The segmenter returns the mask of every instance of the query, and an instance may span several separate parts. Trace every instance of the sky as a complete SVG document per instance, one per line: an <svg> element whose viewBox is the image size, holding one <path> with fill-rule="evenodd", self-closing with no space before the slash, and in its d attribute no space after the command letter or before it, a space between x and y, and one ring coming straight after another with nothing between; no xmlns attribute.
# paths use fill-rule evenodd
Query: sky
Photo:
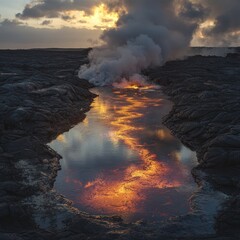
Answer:
<svg viewBox="0 0 240 240"><path fill-rule="evenodd" d="M119 23L127 14L131 1L137 1L141 2L143 0L0 0L0 49L13 48L45 48L50 47L75 48L100 46L103 43L101 35L107 30L118 27ZM190 23L195 23L195 27L191 37L191 46L240 46L240 0L153 0L163 2L169 1L173 2L174 12L180 20ZM164 15L164 11L159 8L159 13ZM168 19L171 19L171 11Z"/></svg>

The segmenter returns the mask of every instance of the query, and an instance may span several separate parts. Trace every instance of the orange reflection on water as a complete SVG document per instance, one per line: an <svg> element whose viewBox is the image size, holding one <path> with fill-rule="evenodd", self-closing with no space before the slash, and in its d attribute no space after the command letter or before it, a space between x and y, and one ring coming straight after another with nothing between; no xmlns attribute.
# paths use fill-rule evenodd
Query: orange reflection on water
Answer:
<svg viewBox="0 0 240 240"><path fill-rule="evenodd" d="M127 94L117 95L125 103L116 108L113 118L109 115L108 120L113 129L112 134L108 135L115 144L124 143L130 149L137 154L138 154L140 162L136 163L132 163L127 167L123 169L117 169L109 171L105 171L102 176L98 176L95 180L87 183L84 187L83 193L79 197L79 202L84 205L88 206L92 209L106 214L119 213L128 216L133 213L141 211L140 204L147 198L145 191L149 189L161 189L175 187L180 185L179 181L172 179L169 167L159 161L156 155L149 150L141 141L139 137L139 133L144 132L144 128L136 124L137 120L142 118L142 114L139 112L144 112L148 107L152 106L161 105L161 99L149 99L143 96L137 98L137 100L133 97L129 97ZM98 110L99 115L104 114L103 118L107 115L110 108L107 103L98 99L94 105L94 109ZM169 136L163 132L158 134L163 138Z"/></svg>
<svg viewBox="0 0 240 240"><path fill-rule="evenodd" d="M57 141L64 143L66 143L66 140L64 135L62 134L61 134L57 137Z"/></svg>
<svg viewBox="0 0 240 240"><path fill-rule="evenodd" d="M170 141L174 139L174 137L167 131L163 129L159 129L156 133L157 137L161 140L169 140Z"/></svg>

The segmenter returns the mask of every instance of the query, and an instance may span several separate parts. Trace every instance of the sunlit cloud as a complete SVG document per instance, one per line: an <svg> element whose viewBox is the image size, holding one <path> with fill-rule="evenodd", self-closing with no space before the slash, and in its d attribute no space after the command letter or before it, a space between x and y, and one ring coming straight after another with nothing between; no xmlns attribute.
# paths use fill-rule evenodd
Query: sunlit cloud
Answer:
<svg viewBox="0 0 240 240"><path fill-rule="evenodd" d="M64 27L84 28L92 30L96 29L99 30L103 30L114 27L116 23L119 18L119 12L111 12L105 4L100 4L100 5L93 7L91 11L91 14L87 14L83 11L76 10L72 10L61 12L61 14L55 17L50 17L52 18L45 17L22 19L21 22L26 25L36 28L60 29Z"/></svg>
<svg viewBox="0 0 240 240"><path fill-rule="evenodd" d="M65 28L94 30L102 32L111 28L115 28L126 12L128 8L132 4L132 0L61 0L20 0L15 3L11 2L14 0L2 0L0 12L2 23L6 18L10 21L17 20L23 25L27 27L31 27L41 31L41 29L58 30ZM175 3L173 5L180 20L184 19L188 23L195 23L197 27L193 35L191 45L198 46L198 45L209 46L235 46L240 44L239 36L240 26L240 20L239 16L240 6L240 0L234 0L228 1L222 0L168 0ZM91 46L97 46L102 43L100 39L90 36L86 38L91 40L87 43ZM169 15L169 20L172 18Z"/></svg>

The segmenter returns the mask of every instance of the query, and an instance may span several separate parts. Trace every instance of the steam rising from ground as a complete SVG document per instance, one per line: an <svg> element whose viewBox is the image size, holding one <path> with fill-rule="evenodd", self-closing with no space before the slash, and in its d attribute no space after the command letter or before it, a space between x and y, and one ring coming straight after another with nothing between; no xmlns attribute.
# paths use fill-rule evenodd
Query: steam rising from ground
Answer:
<svg viewBox="0 0 240 240"><path fill-rule="evenodd" d="M98 86L102 86L112 84L113 82L132 79L141 74L141 71L147 68L162 65L168 60L173 59L181 55L185 49L189 46L193 33L197 26L193 19L185 18L181 11L185 11L184 5L187 1L181 0L127 0L115 1L115 5L119 4L123 4L125 11L122 11L114 29L106 30L101 37L105 44L104 46L93 50L89 56L90 64L82 66L79 72L79 77L87 79L92 83ZM176 2L182 2L181 9Z"/></svg>
<svg viewBox="0 0 240 240"><path fill-rule="evenodd" d="M129 79L137 76L138 79L142 78L135 74L141 72L141 70L146 68L150 66L154 66L161 65L163 61L162 56L162 52L160 46L154 43L152 39L145 35L140 35L134 40L129 40L125 45L114 48L102 48L92 51L89 57L90 59L90 66L85 65L81 68L80 73L80 77L85 78L96 85L106 85L122 79Z"/></svg>

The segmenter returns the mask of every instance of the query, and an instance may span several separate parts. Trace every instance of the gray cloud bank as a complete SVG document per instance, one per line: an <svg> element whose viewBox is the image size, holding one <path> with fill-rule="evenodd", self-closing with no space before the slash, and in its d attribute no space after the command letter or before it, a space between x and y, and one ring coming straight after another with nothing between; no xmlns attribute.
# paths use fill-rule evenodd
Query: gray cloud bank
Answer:
<svg viewBox="0 0 240 240"><path fill-rule="evenodd" d="M183 34L187 34L186 39L192 38L191 33L194 37L195 43L204 46L235 46L240 45L240 38L239 34L240 28L240 0L149 0L146 4L146 8L151 5L161 4L162 8L157 12L153 13L152 18L156 20L156 15L160 15L155 25L160 24L159 19L165 19L160 25L168 28L171 24L172 31L178 32L176 39L180 45L179 35ZM142 4L142 0L129 1L121 0L44 0L38 1L34 0L25 6L22 12L16 14L17 19L23 20L32 19L40 19L43 27L52 24L48 18L58 17L66 21L70 21L71 16L68 16L66 11L73 10L80 10L85 12L85 14L91 14L94 6L104 3L108 6L109 11L120 11L120 18L118 22L118 27L122 25L121 30L112 29L106 35L106 31L101 38L109 44L114 44L118 41L126 42L122 36L124 32L133 36L136 31L140 31L140 24L132 23L131 18L135 18L142 23L143 19L135 15L133 8L139 8ZM100 29L91 30L70 28L54 29L42 29L25 26L14 20L3 20L0 24L0 48L19 48L42 47L51 47L55 44L56 47L80 47L90 46L89 38L95 41L100 34ZM193 34L198 31L200 25L209 19L215 23L213 26L206 27L202 29L203 38ZM132 14L124 14L121 10L124 5ZM178 21L176 22L175 13L171 6L175 6L175 11L178 7ZM151 31L152 27L147 30L142 31L143 34L149 34L145 31ZM130 24L130 28L126 29L126 24ZM170 39L166 39L166 42Z"/></svg>
<svg viewBox="0 0 240 240"><path fill-rule="evenodd" d="M88 47L90 46L89 39L96 39L102 32L98 30L78 29L74 28L66 27L59 29L40 28L36 28L24 25L17 21L4 20L4 21L0 23L0 49L13 48L13 49L20 48L44 48L48 47L71 48Z"/></svg>
<svg viewBox="0 0 240 240"><path fill-rule="evenodd" d="M39 1L35 4L33 3L31 4L27 4L22 12L23 13L17 13L16 16L17 17L21 19L36 18L46 17L51 18L59 17L63 11L79 10L83 11L86 13L90 13L93 6L95 6L100 2L97 0L45 0L43 1Z"/></svg>
<svg viewBox="0 0 240 240"><path fill-rule="evenodd" d="M205 29L203 33L207 36L203 44L207 44L212 45L218 44L219 46L240 45L240 0L201 0L201 4L207 9L209 13L208 12L207 18L213 20L215 24L211 27Z"/></svg>

